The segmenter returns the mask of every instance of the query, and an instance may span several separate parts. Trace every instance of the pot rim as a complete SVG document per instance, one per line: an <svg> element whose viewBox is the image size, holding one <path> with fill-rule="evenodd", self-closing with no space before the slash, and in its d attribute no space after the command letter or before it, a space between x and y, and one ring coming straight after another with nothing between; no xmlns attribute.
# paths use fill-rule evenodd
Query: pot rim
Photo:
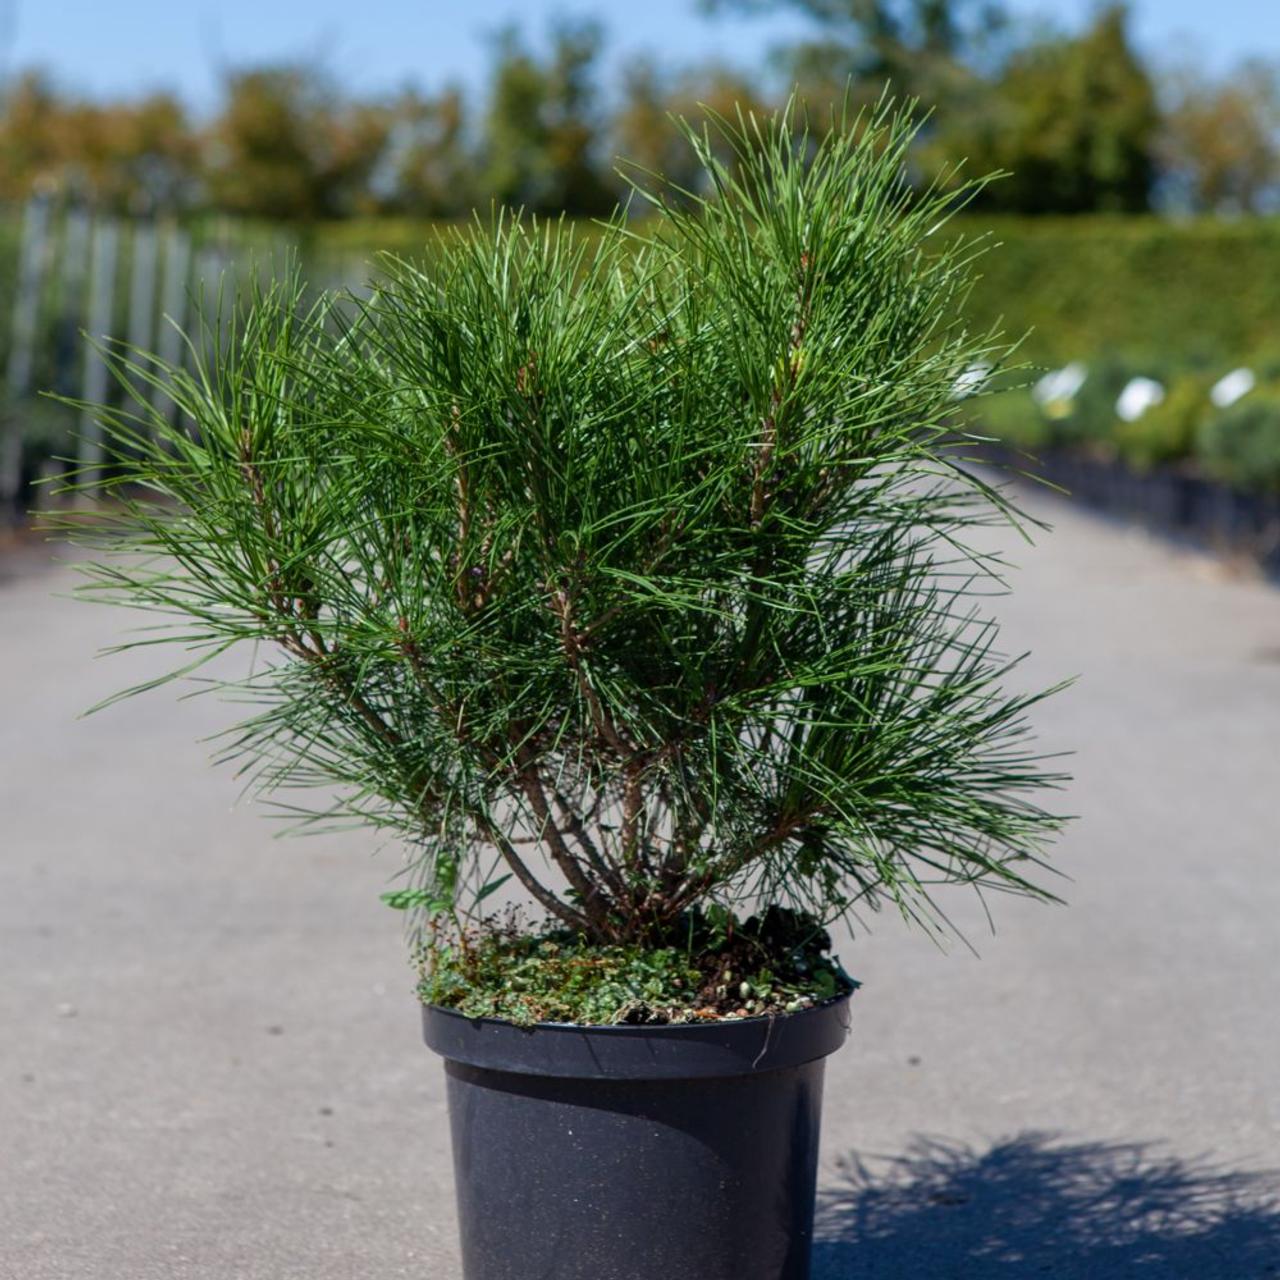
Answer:
<svg viewBox="0 0 1280 1280"><path fill-rule="evenodd" d="M645 1025L582 1025L566 1023L538 1023L528 1027L492 1017L471 1018L455 1010L431 1005L422 1005L424 1041L448 1062L496 1072L588 1079L672 1080L750 1075L798 1066L829 1055L843 1044L850 1031L849 991L819 1004L797 1012L687 1024Z"/></svg>

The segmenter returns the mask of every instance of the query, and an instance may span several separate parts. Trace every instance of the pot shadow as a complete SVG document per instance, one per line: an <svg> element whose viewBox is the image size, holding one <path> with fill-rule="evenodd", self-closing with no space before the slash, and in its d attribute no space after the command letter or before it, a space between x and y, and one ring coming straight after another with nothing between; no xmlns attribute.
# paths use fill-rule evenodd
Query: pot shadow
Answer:
<svg viewBox="0 0 1280 1280"><path fill-rule="evenodd" d="M812 1280L1016 1280L1045 1276L1055 1280L1248 1280L1280 1276L1280 1179L1276 1175L1226 1171L1206 1159L1179 1159L1145 1143L1069 1142L1049 1133L1023 1133L982 1150L935 1138L916 1138L901 1156L864 1159L854 1155L840 1160L838 1179L820 1192Z"/></svg>

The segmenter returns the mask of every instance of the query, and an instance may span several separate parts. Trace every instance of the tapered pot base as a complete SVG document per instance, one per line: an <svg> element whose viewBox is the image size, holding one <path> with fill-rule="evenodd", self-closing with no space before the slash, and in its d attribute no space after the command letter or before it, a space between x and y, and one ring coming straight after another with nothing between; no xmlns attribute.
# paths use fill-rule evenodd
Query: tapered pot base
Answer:
<svg viewBox="0 0 1280 1280"><path fill-rule="evenodd" d="M423 1011L427 1043L445 1057L465 1280L808 1280L825 1057L848 1035L848 997L797 1014L689 1027L518 1027L432 1008Z"/></svg>

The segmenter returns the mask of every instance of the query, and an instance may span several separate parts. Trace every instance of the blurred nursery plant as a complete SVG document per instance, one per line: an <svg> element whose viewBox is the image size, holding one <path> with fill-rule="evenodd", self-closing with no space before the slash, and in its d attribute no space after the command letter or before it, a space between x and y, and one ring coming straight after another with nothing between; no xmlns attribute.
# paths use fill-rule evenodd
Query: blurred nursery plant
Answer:
<svg viewBox="0 0 1280 1280"><path fill-rule="evenodd" d="M1200 425L1211 412L1208 378L1184 373L1173 380L1164 399L1131 421L1115 420L1113 432L1116 449L1121 457L1143 471L1158 465L1180 462L1192 453Z"/></svg>
<svg viewBox="0 0 1280 1280"><path fill-rule="evenodd" d="M1230 406L1211 415L1201 424L1196 441L1199 460L1208 474L1242 490L1280 493L1280 391L1266 389L1245 396Z"/></svg>
<svg viewBox="0 0 1280 1280"><path fill-rule="evenodd" d="M511 876L559 928L597 945L663 946L692 915L748 901L779 904L822 920L887 903L933 929L945 927L932 892L942 882L1042 896L1043 844L1059 825L1039 800L1058 779L1029 741L1026 714L1044 693L1014 691L982 598L1000 585L998 561L969 543L978 526L1019 524L1001 495L964 469L954 421L957 372L1005 358L998 334L968 334L961 315L980 245L943 229L980 181L913 192L904 177L913 128L906 113L884 106L815 136L788 116L711 118L705 131L682 129L705 177L690 191L635 175L650 220L615 218L590 236L513 214L446 238L424 267L391 259L368 300L307 296L294 276L250 293L227 324L193 336L185 368L116 344L106 354L137 400L132 410L99 409L108 463L79 486L106 501L79 528L99 546L86 593L168 616L192 657L171 680L246 642L275 655L239 680L214 667L209 686L253 707L222 743L259 792L280 793L305 825L350 819L390 831L410 844L417 878L403 900L463 913ZM176 426L150 405L154 386L178 404Z"/></svg>

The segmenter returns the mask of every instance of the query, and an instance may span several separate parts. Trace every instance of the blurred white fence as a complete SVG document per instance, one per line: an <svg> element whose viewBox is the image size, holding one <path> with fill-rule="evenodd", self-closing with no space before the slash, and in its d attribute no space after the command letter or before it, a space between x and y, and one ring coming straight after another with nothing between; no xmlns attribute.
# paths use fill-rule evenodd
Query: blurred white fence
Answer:
<svg viewBox="0 0 1280 1280"><path fill-rule="evenodd" d="M180 331L195 320L192 310L203 296L214 300L228 275L279 265L292 245L291 237L278 229L239 224L221 217L192 224L113 217L47 197L37 197L20 210L0 211L0 368L4 376L0 405L0 520L24 504L24 488L35 469L57 456L92 465L100 453L99 431L91 412L78 413L40 394L46 392L96 403L109 402L119 393L89 338L118 337L178 365L185 356ZM316 283L345 283L345 268Z"/></svg>

